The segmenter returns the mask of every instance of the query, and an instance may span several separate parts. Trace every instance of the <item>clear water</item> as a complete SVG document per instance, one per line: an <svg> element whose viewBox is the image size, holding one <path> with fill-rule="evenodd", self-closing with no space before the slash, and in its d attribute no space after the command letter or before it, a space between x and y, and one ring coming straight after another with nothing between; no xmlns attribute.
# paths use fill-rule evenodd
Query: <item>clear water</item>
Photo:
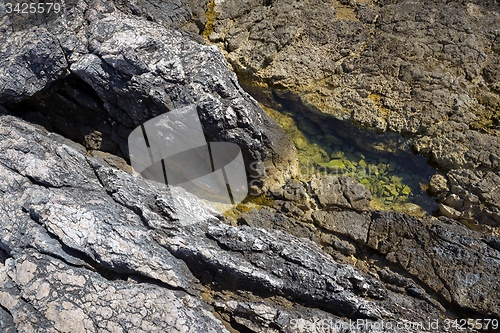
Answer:
<svg viewBox="0 0 500 333"><path fill-rule="evenodd" d="M291 138L297 147L301 168L302 177L306 179L313 174L324 173L351 176L370 190L374 197L372 204L373 208L402 211L418 215L431 214L437 211L438 207L434 199L426 193L426 188L432 175L438 173L425 157L414 154L411 148L411 141L395 133L376 133L370 130L360 128L347 121L343 121L330 117L305 111L299 112L283 104L279 111L265 108L268 113L278 122Z"/></svg>

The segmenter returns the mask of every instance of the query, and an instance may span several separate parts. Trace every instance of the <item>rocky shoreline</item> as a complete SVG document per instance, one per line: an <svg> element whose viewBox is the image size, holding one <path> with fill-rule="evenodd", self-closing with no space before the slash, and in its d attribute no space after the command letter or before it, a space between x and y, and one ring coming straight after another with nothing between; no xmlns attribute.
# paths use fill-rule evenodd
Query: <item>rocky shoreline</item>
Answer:
<svg viewBox="0 0 500 333"><path fill-rule="evenodd" d="M332 3L319 0L300 1L274 1L264 4L258 0L217 2L214 11L218 14L207 41L220 47L226 58L245 86L261 102L270 107L276 104L275 96L293 103L295 111L320 126L327 116L341 119L381 132L396 132L408 138L410 147L416 152L427 157L445 173L453 189L443 196L441 211L468 224L481 223L498 229L500 208L496 188L500 160L499 117L500 99L499 95L500 59L497 27L500 23L500 11L496 1L476 2L404 1L336 1ZM479 189L478 182L486 186Z"/></svg>
<svg viewBox="0 0 500 333"><path fill-rule="evenodd" d="M17 30L3 17L0 23L0 128L0 331L5 332L319 332L411 332L462 331L449 325L458 319L500 320L500 224L498 111L498 34L499 10L496 3L462 3L375 1L262 1L142 0L134 2L110 1L77 1L66 13L42 26ZM141 177L129 167L127 137L135 127L157 115L187 104L195 104L208 140L236 142L242 149L249 177L255 180L247 201L224 215L182 189L172 189L182 206L175 205L159 185ZM374 139L381 133L396 132L403 135L397 149L424 154L443 171L425 180L429 194L435 199L439 217L416 211L390 211L373 203L394 191L392 200L405 205L413 189L389 173L403 170L388 160L383 172L366 183L345 171L335 176L320 172L304 178L300 169L306 159L328 169L351 165L368 169L380 161L315 146L304 140L304 128L327 127L317 134L333 148L349 138L328 133L329 118L343 124L371 128ZM393 146L367 139L355 144L373 152L391 150ZM290 119L278 111L285 102L297 107ZM295 125L292 116L299 116L304 125ZM492 325L474 332L496 331ZM387 188L372 190L383 180ZM296 134L288 136L278 123ZM439 67L444 62L449 74Z"/></svg>

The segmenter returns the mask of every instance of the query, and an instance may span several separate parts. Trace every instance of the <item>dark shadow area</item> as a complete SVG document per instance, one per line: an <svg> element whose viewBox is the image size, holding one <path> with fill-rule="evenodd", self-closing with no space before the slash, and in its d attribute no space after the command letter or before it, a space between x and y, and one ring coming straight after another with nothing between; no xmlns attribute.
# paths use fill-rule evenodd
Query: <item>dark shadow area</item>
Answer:
<svg viewBox="0 0 500 333"><path fill-rule="evenodd" d="M116 135L113 130L113 122L109 117L103 103L92 88L82 80L73 74L62 80L58 81L27 99L15 104L14 103L6 104L7 109L16 115L31 123L41 125L49 131L55 132L71 140L79 143L89 150L101 150L122 157L126 157L128 152L123 152L116 140Z"/></svg>

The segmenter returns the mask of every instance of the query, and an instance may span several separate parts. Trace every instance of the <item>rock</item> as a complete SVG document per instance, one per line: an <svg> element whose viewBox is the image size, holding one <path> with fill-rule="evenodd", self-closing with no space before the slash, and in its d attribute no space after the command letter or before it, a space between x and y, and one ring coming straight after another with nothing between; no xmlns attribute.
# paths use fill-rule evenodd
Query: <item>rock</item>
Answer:
<svg viewBox="0 0 500 333"><path fill-rule="evenodd" d="M307 189L303 185L303 184L293 179L289 179L285 185L279 188L273 190L273 194L276 199L282 199L295 202L294 203L297 207L304 210L310 209L314 204L310 197L310 193L308 193Z"/></svg>
<svg viewBox="0 0 500 333"><path fill-rule="evenodd" d="M338 212L316 211L312 214L313 219L318 226L336 234L340 234L348 237L348 238L360 243L365 243L367 240L370 221L369 217L350 211Z"/></svg>
<svg viewBox="0 0 500 333"><path fill-rule="evenodd" d="M321 233L321 242L325 245L329 245L324 247L325 252L335 257L341 257L337 255L340 253L346 256L352 256L356 254L357 250L355 246L351 242L343 240L339 238L332 233Z"/></svg>
<svg viewBox="0 0 500 333"><path fill-rule="evenodd" d="M183 32L169 28L136 16L126 15L116 9L112 3L107 3L102 9L97 4L71 8L71 16L62 16L53 22L50 31L44 27L17 32L2 38L2 59L7 59L0 80L0 98L10 109L22 111L27 106L51 118L55 128L74 140L82 142L90 149L102 149L128 157L127 137L130 132L145 121L174 108L189 104L196 105L208 141L227 141L237 143L242 148L249 174L258 179L281 182L297 173L296 149L284 133L267 115L253 98L243 91L217 48L201 45ZM156 2L142 1L135 5L143 7L131 12L147 15ZM176 10L185 16L189 11L183 7ZM89 17L87 22L83 17L87 8ZM176 6L172 3L162 5L170 8ZM164 13L164 21L170 20L165 16L175 13ZM24 107L18 107L22 99Z"/></svg>
<svg viewBox="0 0 500 333"><path fill-rule="evenodd" d="M318 179L314 179L311 183L311 190L315 193L322 208L342 207L346 208L350 207L350 203L348 202L347 198L344 197L340 181L337 177L330 176L328 177L322 177Z"/></svg>
<svg viewBox="0 0 500 333"><path fill-rule="evenodd" d="M454 306L473 308L484 316L498 316L490 311L497 306L495 296L482 299L482 293L475 290L487 290L496 288L495 275L500 266L498 250L479 233L468 230L462 225L446 220L439 221L432 218L420 219L399 213L375 212L369 217L355 212L313 211L313 218L321 235L321 240L326 251L339 258L338 252L348 255L356 255L356 244L366 245L402 269L408 278L404 280L404 288L394 287L389 290L426 300L438 306L435 300L430 296L426 288L436 291L442 298L441 302L445 307ZM477 276L479 273L485 280L474 280L472 288L468 283L466 276ZM418 275L424 282L424 288L420 287L421 283L410 278ZM288 230L283 224L271 227ZM392 284L391 279L387 277L382 280ZM450 267L457 267L459 276L451 272L458 272ZM272 218L272 212L267 210L268 218ZM461 255L451 258L453 252ZM489 260L491 256L498 259ZM459 240L459 244L455 244L455 240ZM339 236L332 236L329 232ZM484 305L481 299L488 304ZM450 259L453 264L449 266Z"/></svg>
<svg viewBox="0 0 500 333"><path fill-rule="evenodd" d="M18 32L13 35L4 35L0 40L3 47L0 51L0 56L2 60L2 64L0 72L1 81L0 88L0 98L7 98L17 101L27 97L31 96L42 89L55 80L65 77L68 73L68 64L63 51L56 37L43 28L36 31L29 30Z"/></svg>
<svg viewBox="0 0 500 333"><path fill-rule="evenodd" d="M304 307L300 305L295 305L292 309L285 304L278 308L274 307L269 307L266 303L258 302L253 302L243 299L239 301L219 301L215 303L218 308L231 313L235 322L255 332L320 332L326 330L334 331L343 328L347 329L351 332L361 333L372 330L376 324L371 321L359 320L356 324L343 318L331 318L329 314L323 311L317 309ZM394 332L402 333L406 330L394 328ZM403 302L395 296L395 301L399 301L399 305L403 305ZM391 325L396 323L391 321Z"/></svg>
<svg viewBox="0 0 500 333"><path fill-rule="evenodd" d="M0 271L1 290L0 303L12 316L16 330L39 331L50 326L52 332L68 332L71 328L86 332L118 329L121 325L135 331L170 330L178 326L201 332L209 330L214 332L225 331L224 327L196 297L196 280L186 265L153 241L148 230L153 227L168 226L171 220L155 202L160 190L130 174L101 165L98 161L85 156L85 152L55 140L53 135L10 116L0 116L1 128L0 173L2 192L9 191L9 198L1 196L0 227L2 248L8 256ZM123 200L122 192L125 188L137 191L135 199L143 205L139 207L131 200ZM178 219L186 221L200 213L190 216L176 215ZM111 191L111 185L120 183L120 187ZM214 217L207 211L204 218Z"/></svg>
<svg viewBox="0 0 500 333"><path fill-rule="evenodd" d="M356 317L378 317L378 311L376 303L370 304L364 302L366 310L362 309L361 303L350 301L350 293L369 295L374 299L385 299L385 289L376 281L364 276L358 275L354 271L348 272L351 268L346 265L329 265L328 257L323 254L316 255L310 250L317 248L314 243L296 239L290 239L285 233L264 231L258 232L247 227L229 229L225 226L219 226L208 229L208 237L229 248L233 253L229 256L214 250L213 245L198 244L200 249L209 246L199 254L197 249L192 247L180 247L175 253L196 258L212 267L214 274L230 274L235 264L248 269L246 273L241 269L230 284L247 288L264 288L283 295L288 294L326 309L340 315L345 314ZM366 282L366 290L360 290L357 286ZM288 268L290 264L295 267L293 276ZM338 270L346 270L343 274Z"/></svg>
<svg viewBox="0 0 500 333"><path fill-rule="evenodd" d="M452 194L456 195L455 200L462 205L453 208L460 210L463 216L471 220L477 221L481 224L495 227L500 225L500 195L498 189L498 185L500 181L500 176L493 172L488 172L468 170L461 170L453 170L449 172L450 182Z"/></svg>
<svg viewBox="0 0 500 333"><path fill-rule="evenodd" d="M399 274L391 271L387 268L385 268L380 270L379 269L378 273L382 280L397 286L401 287L405 287L410 283L412 283L410 281Z"/></svg>
<svg viewBox="0 0 500 333"><path fill-rule="evenodd" d="M346 256L359 256L358 248L366 252L374 251L373 256L383 256L380 269L384 269L388 263L395 264L405 277L404 285L396 283L396 287L387 287L396 292L427 300L437 306L436 298L430 296L429 289L438 294L438 303L447 308L456 307L472 309L483 316L498 316L497 310L490 310L498 308L498 299L494 291L488 297L480 296L489 290L493 290L498 288L495 276L500 268L500 253L497 245L500 241L495 238L468 229L459 222L443 217L438 219L420 214L420 218L401 213L379 211L357 212L351 207L341 207L339 190L334 193L330 187L330 194L335 194L336 202L327 208L321 205L316 208L311 208L311 216L316 229L309 229L308 234L293 226L300 223L300 217L290 218L287 212L278 212L270 208L263 210L266 214L255 211L244 216L246 221L270 221L266 228L279 229L320 242L326 252L339 260L350 262ZM318 191L319 185L335 184L335 179L325 177L315 182L308 185L313 190ZM381 276L383 281L393 284L389 275L380 275L378 270L374 272ZM320 233L320 240L307 235ZM457 214L461 214L448 206L448 211ZM416 206L412 209L420 211L420 207L412 204L405 204ZM413 280L417 275L419 280ZM484 278L477 279L478 275Z"/></svg>
<svg viewBox="0 0 500 333"><path fill-rule="evenodd" d="M355 209L361 211L369 209L369 204L372 197L371 193L366 188L349 177L320 176L322 177L314 179L309 183L312 191L316 196L322 208L327 209L333 209L334 207Z"/></svg>
<svg viewBox="0 0 500 333"><path fill-rule="evenodd" d="M182 291L172 290L158 286L130 281L110 280L96 272L83 268L71 266L49 255L40 254L35 250L28 250L24 254L8 259L0 271L1 288L0 301L9 312L14 314L15 327L20 331L77 332L94 332L132 330L137 332L170 331L177 329L189 329L195 332L228 332L225 328L199 299Z"/></svg>
<svg viewBox="0 0 500 333"><path fill-rule="evenodd" d="M285 102L289 110L313 121L325 131L324 121L332 117L345 121L336 127L335 135L345 142L353 140L362 148L371 151L397 151L401 145L385 145L357 136L346 122L374 129L378 133L397 132L407 137L404 150L413 150L431 159L448 178L451 170L481 171L481 175L485 177L480 192L492 194L496 187L489 182L488 172L500 173L500 140L498 123L500 62L499 48L489 47L497 44L498 34L494 27L500 26L497 7L491 2L391 1L376 3L363 3L356 1L327 2L320 0L309 0L298 2L291 0L273 1L269 7L265 1L216 1L214 9L218 14L213 26L213 33L221 37L215 44L225 51L225 56L241 79L258 91L254 96L277 96L279 102ZM458 210L480 224L498 225L498 210L492 207L492 198L483 199L478 195L482 208L474 208L466 204ZM459 185L465 189L470 185L467 180Z"/></svg>
<svg viewBox="0 0 500 333"><path fill-rule="evenodd" d="M221 321L215 317L210 307L216 301L199 297L206 292L222 297L218 290L226 290L223 302L242 301L236 293L256 293L252 297L268 306L252 306L253 311L261 312L267 323L281 306L257 296L264 294L319 308L324 320L339 320L343 317L393 320L396 309L408 302L419 311L407 318L429 317L437 318L436 308L427 308L422 301L393 294L378 280L345 263L337 262L321 250L315 243L294 237L287 233L250 227L232 227L221 223L221 217L195 197L173 187L171 201L159 185L105 164L90 156L80 146L12 116L2 115L0 119L1 136L0 163L0 191L10 196L1 196L0 222L2 257L0 264L0 297L2 324L20 331L39 331L49 327L49 332L66 332L74 329L89 332L124 329L141 332L182 330L197 332L227 332ZM229 316L249 327L263 329L263 319L242 315L240 308L228 305ZM283 327L293 325L292 317L284 317L279 322ZM306 309L298 318L310 318Z"/></svg>
<svg viewBox="0 0 500 333"><path fill-rule="evenodd" d="M439 203L439 210L440 214L446 217L451 218L457 219L457 218L461 217L461 213L455 209L446 205L441 203L440 205Z"/></svg>
<svg viewBox="0 0 500 333"><path fill-rule="evenodd" d="M330 156L333 159L339 159L343 158L345 153L342 151L336 150L332 152Z"/></svg>
<svg viewBox="0 0 500 333"><path fill-rule="evenodd" d="M457 209L461 208L464 202L459 196L453 193L451 193L444 199L444 203L449 206L453 208Z"/></svg>
<svg viewBox="0 0 500 333"><path fill-rule="evenodd" d="M429 184L429 190L431 194L436 195L446 192L450 191L449 190L446 177L440 174L436 174L431 177Z"/></svg>
<svg viewBox="0 0 500 333"><path fill-rule="evenodd" d="M0 280L0 330L5 331L47 332L156 331L222 332L235 331L276 332L324 330L324 324L348 324L349 320L368 319L367 324L352 331L371 331L371 322L425 322L467 316L476 318L499 317L500 242L495 236L469 230L454 220L371 210L371 196L365 187L348 177L318 177L308 183L289 179L296 172L295 154L291 143L251 97L242 90L217 49L199 44L200 38L177 27L201 31L213 42L227 42L227 52L242 55L237 61L248 61L241 50L251 43L261 43L244 69L233 61L237 71L269 83L279 97L301 95L296 99L322 113L324 104L338 117L344 119L346 109L354 122L381 130L388 129L415 136L415 146L446 168L453 201L460 202L461 218L498 226L498 164L496 140L487 124L497 95L484 89L496 87L496 48L487 35L496 20L482 5L429 3L429 15L404 15L427 10L417 3L401 5L383 2L376 7L344 0L341 5L315 1L211 2L188 0L195 21L187 22L190 12L183 1L142 0L134 2L81 2L48 24L21 32L1 22L3 71L0 76ZM196 104L208 138L238 143L243 149L251 177L269 179L270 184L254 184L267 206L242 213L234 227L210 205L177 188L169 189L138 176L126 165L124 140L132 128L147 119L184 104ZM481 75L436 89L448 77L429 64L418 66L421 53L402 54L401 50L434 50L426 21L434 19L459 34L454 43L444 44L447 68L458 62L466 76L482 70ZM464 98L463 92L482 80L486 78L475 97L484 108ZM369 151L392 150L400 144L366 143ZM302 118L308 128L325 130L320 117ZM472 58L455 58L454 44L463 46L460 52L478 49ZM470 39L467 23L485 25L482 34ZM399 48L401 34L426 41ZM465 7L469 16L483 15L480 20L461 19ZM327 156L318 145L310 156ZM433 15L434 6L446 9L441 16ZM331 22L334 33L322 28L323 22ZM452 38L434 30L440 41ZM227 32L218 24L233 21ZM282 56L298 52L303 56L289 59ZM379 58L390 47L389 60ZM302 17L292 26L288 17ZM314 59L324 62L309 70ZM402 187L389 186L389 191L403 191ZM480 43L493 46L481 52ZM311 87L303 93L293 87ZM281 25L266 17L283 19ZM254 14L249 26L242 23ZM468 109L477 113L475 123ZM412 328L397 332L418 332ZM460 25L447 22L456 18Z"/></svg>
<svg viewBox="0 0 500 333"><path fill-rule="evenodd" d="M326 134L324 139L326 144L333 147L336 146L343 146L344 144L344 142L342 140L335 136L331 134ZM333 159L333 156L332 157Z"/></svg>
<svg viewBox="0 0 500 333"><path fill-rule="evenodd" d="M0 311L0 327L2 331L8 333L12 333L16 332L15 327L15 325L12 316L6 311L2 309Z"/></svg>
<svg viewBox="0 0 500 333"><path fill-rule="evenodd" d="M436 112L420 112L414 117L410 107L420 110L428 104L437 103L453 112L450 118L459 119L461 115L477 120L467 112L473 111L472 103L465 95L476 87L489 96L489 89L477 82L460 88L452 83L454 79L471 80L479 74L479 63L488 64L488 68L496 68L498 55L487 48L496 35L487 22L498 22L495 11L486 5L474 5L484 21L479 22L469 14L469 7L464 4L445 4L435 1L429 3L417 2L411 4L394 2L384 3L379 6L352 3L345 7L337 3L327 3L316 0L309 0L298 5L292 1L274 1L272 7L246 0L239 9L230 1L218 2L214 8L219 14L213 33L223 35L221 47L245 34L244 42L229 50L227 57L237 71L253 80L265 83L277 89L286 89L296 94L304 101L325 112L337 114L354 110L354 116L365 124L400 131L418 131L420 126L424 127L432 125L432 119L443 120ZM443 32L434 30L436 24L446 26L462 37L459 43L461 47L433 47L440 38L447 38ZM415 100L409 98L411 81L430 84L440 89L419 89ZM455 92L459 99L456 103L450 95L446 96L444 91ZM338 14L346 9L353 13L348 18ZM453 71L445 71L443 61L453 67ZM494 104L478 105L482 110L493 107ZM403 99L410 101L412 105L405 109ZM391 85L385 89L378 85L386 82ZM481 58L471 59L472 54L478 54ZM349 85L335 85L343 80ZM438 16L442 12L449 13L446 17ZM404 17L405 23L398 20ZM377 38L371 39L372 33Z"/></svg>
<svg viewBox="0 0 500 333"><path fill-rule="evenodd" d="M144 17L151 21L157 22L168 27L173 27L185 24L190 20L193 14L189 8L185 5L185 1L179 0L164 1L154 0L140 0L133 2L117 2L116 5L120 10L126 13Z"/></svg>
<svg viewBox="0 0 500 333"><path fill-rule="evenodd" d="M372 218L367 245L385 255L389 261L399 265L412 275L418 274L420 280L428 287L435 291L448 302L463 307L469 308L488 316L499 316L499 300L495 292L491 293L480 292L477 290L497 290L499 281L495 277L500 269L500 252L484 241L482 234L470 230L458 223L448 219L437 220L430 218L420 219L399 213L375 213Z"/></svg>

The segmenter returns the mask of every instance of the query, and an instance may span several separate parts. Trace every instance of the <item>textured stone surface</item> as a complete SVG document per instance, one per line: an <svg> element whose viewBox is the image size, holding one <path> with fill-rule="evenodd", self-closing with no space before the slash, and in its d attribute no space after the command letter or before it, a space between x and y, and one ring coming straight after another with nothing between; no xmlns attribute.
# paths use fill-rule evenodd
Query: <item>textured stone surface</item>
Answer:
<svg viewBox="0 0 500 333"><path fill-rule="evenodd" d="M130 330L148 332L153 331L192 330L197 332L214 331L225 331L222 325L198 299L195 285L197 281L186 265L154 241L149 230L153 227L167 227L172 217L162 211L160 189L135 176L103 166L80 150L76 143L73 147L60 143L53 135L4 114L0 119L1 125L0 172L1 184L1 247L9 255L2 263L0 304L12 315L12 321L19 331L40 331L44 326L51 332L69 332L77 328L82 332L109 332ZM135 207L133 201L123 200L119 189L112 190L111 184L119 184L143 194L139 201L145 206ZM203 217L203 221L213 216L208 210L202 216L193 211L191 217L176 215L179 219L192 223Z"/></svg>
<svg viewBox="0 0 500 333"><path fill-rule="evenodd" d="M36 31L25 31L20 33L18 38L5 34L2 38L2 47L0 50L1 68L0 76L2 79L0 85L0 98L8 97L17 100L34 94L47 86L47 84L63 77L67 74L68 63L56 37L46 30L42 28Z"/></svg>
<svg viewBox="0 0 500 333"><path fill-rule="evenodd" d="M459 305L464 308L473 308L486 315L493 315L497 317L500 315L498 293L500 286L497 278L500 267L500 258L498 249L491 245L481 234L472 231L452 220L445 219L439 220L428 219L420 220L412 217L394 213L383 213L374 215L367 244L386 256L389 261L397 263L412 275L416 276L428 286L447 300Z"/></svg>
<svg viewBox="0 0 500 333"><path fill-rule="evenodd" d="M47 117L57 130L93 149L102 149L128 156L127 138L132 129L145 121L174 108L189 104L196 104L208 141L227 141L237 143L242 148L247 164L256 163L253 170L249 167L248 172L263 179L264 171L269 178L282 181L297 171L293 144L252 98L238 85L236 76L230 71L217 47L202 46L185 32L170 29L136 16L126 15L114 7L113 2L86 4L82 2L68 14L44 27L11 33L2 37L1 56L3 63L0 79L0 97L18 112L38 111ZM82 118L82 113L93 115ZM25 104L15 104L22 99Z"/></svg>
<svg viewBox="0 0 500 333"><path fill-rule="evenodd" d="M247 292L257 299L255 309L279 309L280 305L258 297L278 297L320 309L324 320L338 320L342 317L393 320L403 318L414 320L425 318L438 318L440 309L428 301L392 292L378 279L346 263L336 261L313 242L300 239L280 231L228 226L207 206L187 193L174 189L175 204L165 197L161 187L140 177L105 165L97 159L87 156L78 144L62 143L60 137L12 116L2 115L0 119L1 136L0 163L1 204L0 217L2 258L0 303L4 309L2 325L22 331L37 331L48 326L50 332L68 332L72 326L87 332L176 330L198 332L224 332L225 328L208 305L230 315L229 319L247 327L262 327L263 322L250 313L242 315L238 293ZM296 313L280 320L283 331L288 331L300 314ZM225 308L212 297L202 296L207 290L220 296L220 290L225 290ZM404 314L398 312L402 304L412 304L413 312Z"/></svg>
<svg viewBox="0 0 500 333"><path fill-rule="evenodd" d="M392 103L400 99L412 107L425 100L417 88L409 101L389 93L405 86L387 76L359 70L364 57L350 54L351 48L365 52L366 25L381 35L387 19L395 25L393 33L409 34L405 27L423 20L403 15L408 8L381 2L379 8L346 0L344 6L318 1L215 2L189 1L189 8L181 1L81 1L70 13L42 28L13 32L2 26L0 84L0 279L0 331L5 332L238 332L320 332L325 323L343 323L358 319L424 322L455 317L472 318L499 317L500 241L496 237L468 229L453 220L371 210L369 191L349 177L321 177L307 183L289 178L296 170L294 151L289 140L241 88L217 48L200 45L200 38L176 26L203 33L216 42L224 41L234 54L256 41L267 46L269 38L277 38L275 45L293 55L298 49L295 36L306 36L311 48L301 48L302 58L281 58L282 66L291 61L295 70L290 77L285 66L280 77L260 77L262 65L272 68L277 64L256 46L246 76L272 84L279 94L294 93L312 105L317 92L300 95L287 80L294 77L313 90L324 83L342 103L358 100L349 82L363 84L365 88L355 90L361 98L352 119L380 129L390 129L391 117L399 115ZM209 139L236 142L244 149L247 162L256 162L256 170L285 185L257 189L261 197L250 199L268 206L247 211L232 221L181 189L171 189L171 198L162 186L139 177L118 155L126 153L124 142L130 130L141 122L177 106L196 103ZM498 225L498 173L493 127L480 132L473 126L462 131L467 112L440 125L433 112L412 113L411 126L401 131L418 137L415 146L449 169L445 179L447 186L438 196L443 205L460 212L460 222ZM491 21L494 11L484 13L479 5L449 5L438 20L450 20L465 7L467 12ZM331 78L342 74L348 80L339 91L321 78L336 47L341 49ZM495 88L494 44L485 62L478 61L486 79L484 88ZM232 38L215 34L237 14ZM383 67L382 55L393 43L370 40L381 47L373 61ZM324 14L334 17L335 39L323 30ZM215 23L211 11L223 5L228 8ZM391 110L390 117L380 117L377 102ZM458 19L446 40L451 39L464 23ZM366 101L367 84L384 97L370 96ZM473 74L475 63L466 59L460 63ZM350 332L383 332L365 326ZM437 138L453 139L454 145L440 145ZM401 80L408 83L408 68L403 66ZM389 58L408 49L401 47L390 51ZM449 47L470 43L459 37ZM279 24L264 16L270 13L284 22ZM296 17L301 30L295 30L289 20ZM308 67L315 59L323 61L316 69ZM453 89L469 89L459 80ZM412 327L398 332L429 331ZM439 93L445 108L449 95ZM422 80L413 68L411 80ZM493 25L484 23L486 37ZM462 112L459 93L456 112ZM432 88L429 103L439 89ZM429 117L430 128L420 126ZM296 9L283 11L282 4ZM251 15L251 26L243 24ZM361 42L350 43L353 35Z"/></svg>
<svg viewBox="0 0 500 333"><path fill-rule="evenodd" d="M176 291L154 285L127 281L115 281L109 280L90 270L71 266L50 256L44 255L29 249L26 253L14 259L8 259L2 270L2 290L0 294L0 302L13 314L16 328L24 332L38 332L42 330L49 332L117 332L131 331L140 332L168 331L219 332L228 332L199 299L182 291Z"/></svg>
<svg viewBox="0 0 500 333"><path fill-rule="evenodd" d="M491 192L496 190L488 181L490 171L498 175L500 158L499 119L500 50L498 46L500 18L498 3L494 1L445 2L441 1L334 1L312 0L300 1L286 0L264 1L250 0L242 1L215 1L214 11L217 16L208 40L221 48L241 80L263 102L271 105L277 102L270 92L299 104L296 109L322 125L316 114L328 115L379 131L390 131L400 133L410 138L416 151L429 157L444 171L480 170L483 179L481 192ZM498 225L498 198L490 196L487 200L480 198L480 208L463 207L462 215L481 224ZM469 180L458 184L469 192Z"/></svg>
<svg viewBox="0 0 500 333"><path fill-rule="evenodd" d="M401 213L378 211L359 212L355 207L347 207L346 200L337 202L325 210L321 205L301 209L299 215L293 207L302 203L296 197L291 197L287 200L289 209L279 209L286 205L280 202L272 208L251 211L240 216L240 222L249 225L284 230L300 237L306 237L322 245L323 250L342 261L352 263L352 255L356 258L368 256L368 265L354 261L358 268L372 272L391 285L390 289L427 300L434 299L448 308L455 307L472 310L485 316L499 317L500 305L498 295L500 287L497 277L500 267L500 255L497 238L473 231L452 219L428 217L420 218ZM298 192L299 184L288 184L280 191L275 191L281 199L280 193L289 192L288 185ZM402 272L406 278L399 282L398 271ZM302 184L302 191L306 192L310 184ZM341 190L334 196L344 198ZM355 189L359 184L351 184ZM429 296L435 292L438 296ZM391 269L388 274L387 267Z"/></svg>
<svg viewBox="0 0 500 333"><path fill-rule="evenodd" d="M440 194L444 192L448 192L449 188L447 184L447 180L443 175L439 174L435 174L431 179L429 183L429 190L432 194L436 195Z"/></svg>
<svg viewBox="0 0 500 333"><path fill-rule="evenodd" d="M345 208L359 210L368 210L370 205L370 201L372 197L371 193L363 186L354 181L351 177L347 177L324 176L313 180L312 179L310 187L312 192L316 196L321 207L326 210L330 209L334 207L341 208Z"/></svg>

